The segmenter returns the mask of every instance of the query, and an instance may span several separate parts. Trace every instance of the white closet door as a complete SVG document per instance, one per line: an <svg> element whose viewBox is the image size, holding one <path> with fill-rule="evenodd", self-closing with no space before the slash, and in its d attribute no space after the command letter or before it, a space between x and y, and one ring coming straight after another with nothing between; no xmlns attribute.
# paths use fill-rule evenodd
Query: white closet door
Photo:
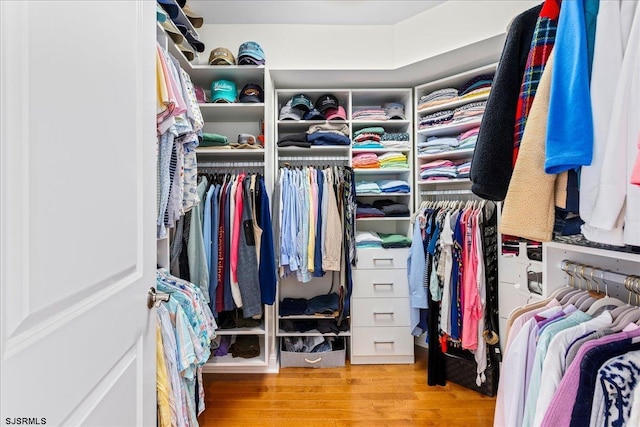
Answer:
<svg viewBox="0 0 640 427"><path fill-rule="evenodd" d="M0 335L1 423L30 424L104 426L155 425L155 313L146 307L147 291L155 282L155 33L154 1L5 1L0 1Z"/></svg>

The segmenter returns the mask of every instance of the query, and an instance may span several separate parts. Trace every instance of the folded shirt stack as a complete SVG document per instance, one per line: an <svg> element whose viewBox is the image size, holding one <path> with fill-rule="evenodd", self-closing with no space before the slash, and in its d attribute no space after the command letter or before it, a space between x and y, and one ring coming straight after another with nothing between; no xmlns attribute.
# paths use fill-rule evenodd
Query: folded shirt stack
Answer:
<svg viewBox="0 0 640 427"><path fill-rule="evenodd" d="M378 107L366 107L354 111L352 115L352 120L368 121L383 120L388 120L389 118L385 109Z"/></svg>
<svg viewBox="0 0 640 427"><path fill-rule="evenodd" d="M453 122L459 122L473 119L478 118L482 116L485 110L486 105L486 101L480 101L478 102L472 102L459 107L454 110L453 117Z"/></svg>
<svg viewBox="0 0 640 427"><path fill-rule="evenodd" d="M280 135L277 143L278 147L296 146L301 147L310 148L312 144L307 139L307 133L303 132L303 133L290 134Z"/></svg>
<svg viewBox="0 0 640 427"><path fill-rule="evenodd" d="M459 135L457 139L459 142L457 149L461 150L466 149L470 149L475 148L476 143L479 131L479 126L469 130Z"/></svg>
<svg viewBox="0 0 640 427"><path fill-rule="evenodd" d="M466 83L460 88L459 93L460 98L466 99L474 96L478 96L481 94L489 92L493 81L494 75L492 74L487 74L485 75L480 75L473 78Z"/></svg>
<svg viewBox="0 0 640 427"><path fill-rule="evenodd" d="M382 193L410 193L410 187L407 181L395 179L387 179L385 180L380 180L375 183L380 189Z"/></svg>
<svg viewBox="0 0 640 427"><path fill-rule="evenodd" d="M201 140L199 144L200 147L212 147L225 149L229 149L230 145L227 137L222 135L211 133L202 133Z"/></svg>
<svg viewBox="0 0 640 427"><path fill-rule="evenodd" d="M453 179L457 177L458 173L456 164L450 160L436 160L431 162L421 165L420 170L420 178L424 180L438 180Z"/></svg>
<svg viewBox="0 0 640 427"><path fill-rule="evenodd" d="M359 201L357 203L356 218L368 218L383 217L386 215L382 211L375 207L370 204L363 203Z"/></svg>
<svg viewBox="0 0 640 427"><path fill-rule="evenodd" d="M356 231L355 238L356 243L356 247L360 249L369 248L382 248L382 238L376 232L370 231Z"/></svg>
<svg viewBox="0 0 640 427"><path fill-rule="evenodd" d="M454 88L444 88L432 92L426 95L421 96L418 102L418 111L431 107L447 103L452 101L458 98L458 90Z"/></svg>
<svg viewBox="0 0 640 427"><path fill-rule="evenodd" d="M380 200L377 200L372 203L373 208L375 208L382 212L386 217L407 217L410 215L410 211L407 205L388 199L384 199Z"/></svg>
<svg viewBox="0 0 640 427"><path fill-rule="evenodd" d="M353 148L357 148L361 149L365 148L372 149L384 148L384 145L380 143L381 139L385 132L382 127L368 127L354 132L353 137Z"/></svg>
<svg viewBox="0 0 640 427"><path fill-rule="evenodd" d="M378 194L383 193L378 183L370 181L357 181L355 186L356 188L356 194Z"/></svg>
<svg viewBox="0 0 640 427"><path fill-rule="evenodd" d="M352 166L357 169L377 169L381 167L378 156L374 153L360 153L353 156L352 161Z"/></svg>
<svg viewBox="0 0 640 427"><path fill-rule="evenodd" d="M326 314L331 315L336 314L339 308L339 298L338 294L334 292L334 293L318 295L310 299L298 298L284 298L279 306L280 315L284 316L297 315L313 315Z"/></svg>
<svg viewBox="0 0 640 427"><path fill-rule="evenodd" d="M438 126L450 123L453 119L454 110L444 110L429 114L424 116L420 118L419 129L423 129L428 128L434 126Z"/></svg>
<svg viewBox="0 0 640 427"><path fill-rule="evenodd" d="M418 154L437 154L454 150L458 147L459 143L458 138L452 137L430 137L425 141L420 141L417 145L418 150Z"/></svg>
<svg viewBox="0 0 640 427"><path fill-rule="evenodd" d="M378 160L381 168L408 168L407 158L406 155L400 152L389 152L378 156Z"/></svg>
<svg viewBox="0 0 640 427"><path fill-rule="evenodd" d="M381 138L381 141L395 141L404 142L404 141L408 142L409 140L409 133L405 132L384 132Z"/></svg>
<svg viewBox="0 0 640 427"><path fill-rule="evenodd" d="M350 145L351 142L349 138L349 127L345 124L335 124L327 122L328 123L315 124L310 126L307 132L307 141L315 145Z"/></svg>
<svg viewBox="0 0 640 427"><path fill-rule="evenodd" d="M472 162L468 161L463 163L456 166L457 170L457 178L461 179L462 178L469 178L471 163Z"/></svg>
<svg viewBox="0 0 640 427"><path fill-rule="evenodd" d="M381 239L381 246L384 248L406 248L411 246L411 239L403 235L395 234L389 234L377 233Z"/></svg>

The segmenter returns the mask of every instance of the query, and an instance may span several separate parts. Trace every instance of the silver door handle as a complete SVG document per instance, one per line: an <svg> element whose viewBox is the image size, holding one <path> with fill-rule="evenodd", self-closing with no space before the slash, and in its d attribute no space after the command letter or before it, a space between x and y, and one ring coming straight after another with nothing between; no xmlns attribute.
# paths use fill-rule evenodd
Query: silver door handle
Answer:
<svg viewBox="0 0 640 427"><path fill-rule="evenodd" d="M394 286L394 283L392 282L388 283L373 283L373 286Z"/></svg>
<svg viewBox="0 0 640 427"><path fill-rule="evenodd" d="M170 298L170 293L159 292L153 287L151 287L148 292L147 301L147 307L151 310L155 305L156 307L162 302L168 302Z"/></svg>
<svg viewBox="0 0 640 427"><path fill-rule="evenodd" d="M373 312L374 317L376 315L388 315L393 316L394 314L394 312L390 311L392 312Z"/></svg>
<svg viewBox="0 0 640 427"><path fill-rule="evenodd" d="M374 341L374 343L375 345L380 344L390 344L390 345L394 344L395 341L394 340L382 341L376 341L378 340Z"/></svg>

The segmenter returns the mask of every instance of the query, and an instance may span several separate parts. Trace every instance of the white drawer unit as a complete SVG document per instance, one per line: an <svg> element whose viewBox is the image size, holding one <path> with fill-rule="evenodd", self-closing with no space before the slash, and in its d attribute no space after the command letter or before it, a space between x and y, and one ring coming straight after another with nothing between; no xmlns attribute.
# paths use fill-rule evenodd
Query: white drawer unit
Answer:
<svg viewBox="0 0 640 427"><path fill-rule="evenodd" d="M406 269L407 265L408 253L408 248L386 249L368 248L363 250L358 251L358 260L356 269Z"/></svg>
<svg viewBox="0 0 640 427"><path fill-rule="evenodd" d="M378 270L370 269L368 270L360 269L353 271L353 290L352 294L353 298L407 298L409 295L406 269L386 270Z"/></svg>
<svg viewBox="0 0 640 427"><path fill-rule="evenodd" d="M354 327L352 339L352 363L413 363L414 359L414 338L408 332L408 328L404 327Z"/></svg>
<svg viewBox="0 0 640 427"><path fill-rule="evenodd" d="M410 323L410 319L408 301L406 298L358 298L353 300L352 306L353 312L353 326L388 327L405 327L405 331L408 335Z"/></svg>

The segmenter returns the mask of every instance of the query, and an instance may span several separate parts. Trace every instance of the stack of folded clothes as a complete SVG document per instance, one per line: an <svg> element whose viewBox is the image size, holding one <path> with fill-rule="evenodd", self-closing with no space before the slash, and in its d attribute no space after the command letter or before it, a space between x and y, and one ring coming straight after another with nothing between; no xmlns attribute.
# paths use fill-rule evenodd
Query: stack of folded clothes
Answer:
<svg viewBox="0 0 640 427"><path fill-rule="evenodd" d="M306 131L301 133L280 135L277 143L278 147L296 146L301 147L310 148L312 144L307 139L307 135Z"/></svg>
<svg viewBox="0 0 640 427"><path fill-rule="evenodd" d="M418 102L418 111L431 107L443 104L454 101L458 98L458 90L454 88L443 88L430 93L426 95L421 96Z"/></svg>
<svg viewBox="0 0 640 427"><path fill-rule="evenodd" d="M354 132L353 137L353 148L370 148L368 149L385 148L380 142L383 134L385 133L384 128L380 127L368 127Z"/></svg>
<svg viewBox="0 0 640 427"><path fill-rule="evenodd" d="M452 123L456 123L464 121L478 118L482 116L485 110L486 105L486 101L480 101L478 102L472 102L459 107L454 110L453 119Z"/></svg>
<svg viewBox="0 0 640 427"><path fill-rule="evenodd" d="M381 200L377 200L373 202L372 206L382 212L385 217L407 217L410 215L410 211L407 205L388 199L383 199Z"/></svg>
<svg viewBox="0 0 640 427"><path fill-rule="evenodd" d="M369 248L382 248L382 238L376 232L370 231L356 231L355 239L356 243L356 248L360 249Z"/></svg>
<svg viewBox="0 0 640 427"><path fill-rule="evenodd" d="M327 123L315 124L310 126L307 132L307 140L314 145L349 145L351 142L349 138L350 133L349 128L346 124L337 124L326 122Z"/></svg>
<svg viewBox="0 0 640 427"><path fill-rule="evenodd" d="M457 171L457 178L461 179L464 178L469 178L471 163L470 161L469 161L456 165Z"/></svg>
<svg viewBox="0 0 640 427"><path fill-rule="evenodd" d="M374 153L360 153L353 156L352 160L352 164L353 168L358 169L376 169L380 168L381 164L380 164L378 156Z"/></svg>
<svg viewBox="0 0 640 427"><path fill-rule="evenodd" d="M407 158L406 155L400 152L389 152L378 156L378 160L380 164L380 168L393 168L391 169L400 168L408 168Z"/></svg>
<svg viewBox="0 0 640 427"><path fill-rule="evenodd" d="M290 352L315 353L321 353L334 351L333 342L333 338L320 336L312 336L292 337L288 336L283 338L283 350Z"/></svg>
<svg viewBox="0 0 640 427"><path fill-rule="evenodd" d="M229 351L232 355L232 357L251 358L258 357L260 354L260 348L259 337L256 335L237 335L234 343L229 347Z"/></svg>
<svg viewBox="0 0 640 427"><path fill-rule="evenodd" d="M403 235L395 234L389 234L377 233L381 239L381 246L384 248L406 248L411 246L411 239Z"/></svg>
<svg viewBox="0 0 640 427"><path fill-rule="evenodd" d="M410 189L409 185L406 181L395 179L388 179L386 180L381 180L377 181L377 184L380 189L382 193L409 193Z"/></svg>
<svg viewBox="0 0 640 427"><path fill-rule="evenodd" d="M202 133L201 140L199 144L200 147L212 147L224 149L229 149L230 145L227 137L222 135L211 133Z"/></svg>
<svg viewBox="0 0 640 427"><path fill-rule="evenodd" d="M357 203L356 218L367 218L384 217L385 215L383 212L370 204L363 203L359 201Z"/></svg>
<svg viewBox="0 0 640 427"><path fill-rule="evenodd" d="M459 144L457 148L459 150L470 149L475 148L476 143L479 131L479 126L469 130L461 134L457 138Z"/></svg>
<svg viewBox="0 0 640 427"><path fill-rule="evenodd" d="M425 129L430 127L444 125L450 123L453 119L454 110L444 110L429 114L424 116L420 118L419 129Z"/></svg>
<svg viewBox="0 0 640 427"><path fill-rule="evenodd" d="M389 119L387 112L384 108L378 107L366 107L355 110L352 115L352 120L368 121L387 120Z"/></svg>
<svg viewBox="0 0 640 427"><path fill-rule="evenodd" d="M306 332L315 329L321 333L331 333L338 334L349 329L349 322L342 322L338 325L337 320L329 318L323 318L319 319L284 319L280 320L280 328L286 332Z"/></svg>
<svg viewBox="0 0 640 427"><path fill-rule="evenodd" d="M418 153L419 155L426 154L437 154L446 152L454 150L458 147L459 143L458 138L452 137L430 137L425 141L421 141L417 143Z"/></svg>
<svg viewBox="0 0 640 427"><path fill-rule="evenodd" d="M489 75L483 75L477 76L472 79L466 83L460 88L459 95L460 99L470 99L486 95L490 92L494 76L493 73Z"/></svg>
<svg viewBox="0 0 640 427"><path fill-rule="evenodd" d="M280 316L307 315L337 315L339 308L339 303L340 299L337 293L334 292L329 294L324 294L316 296L310 299L300 298L284 298L279 305Z"/></svg>
<svg viewBox="0 0 640 427"><path fill-rule="evenodd" d="M383 192L376 182L368 181L356 181L356 194L379 194Z"/></svg>
<svg viewBox="0 0 640 427"><path fill-rule="evenodd" d="M444 160L437 160L424 164L420 166L420 179L428 181L439 180L454 179L458 176L456 164L452 161L442 159Z"/></svg>

